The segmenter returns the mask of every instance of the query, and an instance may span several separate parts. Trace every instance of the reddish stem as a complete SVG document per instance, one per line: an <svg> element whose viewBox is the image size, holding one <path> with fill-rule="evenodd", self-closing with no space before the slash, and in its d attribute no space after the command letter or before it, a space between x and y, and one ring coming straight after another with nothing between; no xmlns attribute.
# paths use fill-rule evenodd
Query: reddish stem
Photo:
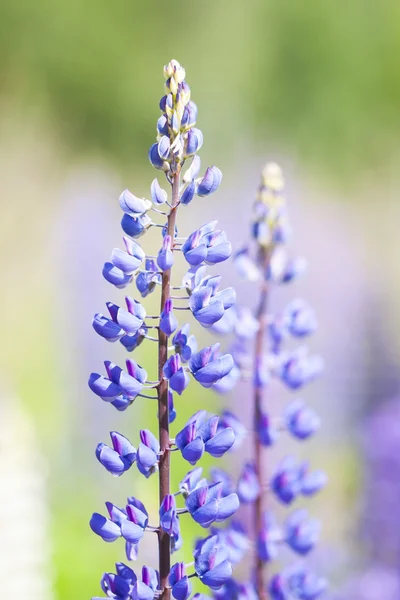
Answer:
<svg viewBox="0 0 400 600"><path fill-rule="evenodd" d="M163 368L168 358L168 336L159 329L158 356L158 373L160 383L158 387L159 438L161 455L159 461L159 495L160 505L166 495L170 494L170 454L169 450L170 442L168 396L168 383L163 374ZM158 533L159 547L159 565L161 600L171 600L171 591L168 587L168 578L171 565L170 536L160 528ZM177 205L179 201L180 176L179 171L173 176L172 185L172 200L170 212L168 216L167 233L174 239ZM171 269L162 273L161 298L161 311L163 310L165 302L170 296Z"/></svg>

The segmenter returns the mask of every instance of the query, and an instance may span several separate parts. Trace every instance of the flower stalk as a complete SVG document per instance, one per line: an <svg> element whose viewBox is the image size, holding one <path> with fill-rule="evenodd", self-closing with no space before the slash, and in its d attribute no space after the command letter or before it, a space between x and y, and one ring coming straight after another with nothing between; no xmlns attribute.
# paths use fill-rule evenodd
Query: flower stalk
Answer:
<svg viewBox="0 0 400 600"><path fill-rule="evenodd" d="M160 382L158 386L158 401L160 456L159 463L159 500L161 504L166 495L170 495L170 433L169 429L168 380L164 378L164 367L168 359L168 335L158 328L158 374ZM158 534L159 554L159 567L161 595L161 600L169 600L171 596L171 590L167 583L171 567L170 535L160 527ZM172 200L167 222L167 233L173 240L179 199L180 170L173 175L172 182ZM171 268L163 272L161 292L160 311L162 311L171 294Z"/></svg>

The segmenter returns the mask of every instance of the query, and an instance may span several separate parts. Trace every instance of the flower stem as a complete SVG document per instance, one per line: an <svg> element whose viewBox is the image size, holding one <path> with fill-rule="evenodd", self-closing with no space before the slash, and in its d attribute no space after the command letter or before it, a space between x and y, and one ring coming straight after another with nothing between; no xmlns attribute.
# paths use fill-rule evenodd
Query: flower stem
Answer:
<svg viewBox="0 0 400 600"><path fill-rule="evenodd" d="M263 498L263 494L266 484L265 479L266 475L262 449L258 433L258 425L260 421L262 412L262 388L259 386L255 386L253 399L254 421L254 463L256 472L260 486L260 493L254 504L254 537L256 542L259 534L263 527L263 513L264 507ZM256 336L255 345L255 355L254 368L257 369L262 362L264 351L265 330L267 322L268 282L263 280L260 291L260 298L256 316L259 324L259 328ZM264 564L257 555L255 558L255 580L257 593L260 600L267 600L268 596L267 591L267 572ZM270 262L271 254L268 249L264 248L260 250L260 263L263 265L262 270L266 273Z"/></svg>
<svg viewBox="0 0 400 600"><path fill-rule="evenodd" d="M168 451L170 443L168 397L168 382L163 376L163 368L168 358L168 336L159 329L158 334L158 372L160 382L158 388L159 439L160 443L159 474L159 493L160 505L166 495L170 494L170 455ZM171 591L168 585L168 578L171 564L170 547L170 536L160 528L158 536L159 544L159 572L160 578L161 600L171 600ZM172 184L172 200L167 225L167 232L174 241L174 236L177 206L179 198L180 175L179 170L173 175ZM171 269L162 273L161 294L161 312L164 308L165 302L170 296Z"/></svg>

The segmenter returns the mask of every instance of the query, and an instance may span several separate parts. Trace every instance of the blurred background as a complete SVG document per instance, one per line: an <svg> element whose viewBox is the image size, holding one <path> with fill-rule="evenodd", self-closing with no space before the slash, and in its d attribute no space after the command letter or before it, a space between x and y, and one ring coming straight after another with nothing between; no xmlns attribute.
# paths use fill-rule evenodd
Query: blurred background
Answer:
<svg viewBox="0 0 400 600"><path fill-rule="evenodd" d="M102 543L87 527L92 511L101 511L106 498L118 504L138 483L128 477L114 482L94 459L94 447L115 427L135 440L138 428L154 423L154 410L141 403L121 415L100 401L87 389L87 377L106 358L117 358L114 348L104 344L91 329L92 314L119 297L101 277L101 266L120 239L118 196L125 187L144 197L155 174L147 160L147 150L153 142L163 87L162 66L173 57L184 64L205 139L201 155L204 164L217 164L224 172L224 182L214 200L200 199L185 215L182 227L186 232L215 217L238 245L247 237L246 222L264 162L273 158L285 168L294 236L293 251L308 257L308 276L286 294L303 296L316 309L321 327L312 345L326 359L326 376L303 395L324 416L322 433L303 451L329 472L330 486L310 509L324 519L324 536L313 561L331 580L330 598L367 600L400 598L400 386L400 323L397 309L400 298L400 280L394 268L400 251L398 190L400 181L400 4L394 0L334 2L258 0L244 2L176 0L172 6L159 2L89 0L0 2L0 192L1 196L0 243L2 329L0 380L0 460L2 512L0 519L0 570L7 574L5 596L46 600L86 599L99 592L98 579L122 554L122 547ZM211 409L222 401L195 388L180 401L178 426L188 416L193 401ZM147 482L141 497L151 506L155 482ZM225 268L225 283L235 283L232 268ZM233 407L239 402L234 393L221 404ZM150 359L142 350L140 361Z"/></svg>

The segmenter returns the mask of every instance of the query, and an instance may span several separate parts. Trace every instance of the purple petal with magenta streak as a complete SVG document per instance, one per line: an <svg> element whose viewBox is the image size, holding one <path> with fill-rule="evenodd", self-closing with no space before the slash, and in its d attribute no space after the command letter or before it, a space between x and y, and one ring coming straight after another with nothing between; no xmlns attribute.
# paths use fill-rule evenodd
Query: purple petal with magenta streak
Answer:
<svg viewBox="0 0 400 600"><path fill-rule="evenodd" d="M194 374L202 368L208 364L211 359L214 352L213 346L205 347L197 353L193 354L189 362L189 367L192 373ZM219 349L220 345L218 344L215 350Z"/></svg>
<svg viewBox="0 0 400 600"><path fill-rule="evenodd" d="M126 296L125 299L126 305L129 313L133 315L139 319L143 321L146 317L146 311L143 305L138 301L134 299L129 296Z"/></svg>
<svg viewBox="0 0 400 600"><path fill-rule="evenodd" d="M197 433L200 435L204 442L206 442L216 435L217 430L219 418L217 415L213 415L213 416L198 425L198 429Z"/></svg>
<svg viewBox="0 0 400 600"><path fill-rule="evenodd" d="M151 449L157 454L160 450L160 445L158 440L150 430L146 429L140 431L140 436L141 442Z"/></svg>
<svg viewBox="0 0 400 600"><path fill-rule="evenodd" d="M120 386L106 378L96 373L92 373L89 378L88 384L91 390L103 400L109 402L113 400L119 396L123 392Z"/></svg>
<svg viewBox="0 0 400 600"><path fill-rule="evenodd" d="M137 457L138 467L141 466L145 468L145 469L149 469L156 464L158 459L156 453L152 449L148 448L145 444L141 443L138 448Z"/></svg>
<svg viewBox="0 0 400 600"><path fill-rule="evenodd" d="M216 434L213 438L208 440L205 445L205 451L209 453L212 457L218 458L222 457L233 445L235 441L235 435L232 428L225 428Z"/></svg>
<svg viewBox="0 0 400 600"><path fill-rule="evenodd" d="M182 451L189 443L195 439L196 435L196 423L190 422L175 436L175 442L177 446Z"/></svg>
<svg viewBox="0 0 400 600"><path fill-rule="evenodd" d="M120 455L125 457L129 459L136 456L136 450L135 448L126 437L115 431L111 431L110 435L113 445L114 450L120 454ZM135 460L135 458L132 459Z"/></svg>
<svg viewBox="0 0 400 600"><path fill-rule="evenodd" d="M125 273L119 268L110 262L105 262L102 272L103 276L106 280L117 288L122 289L128 286L133 280L132 276Z"/></svg>
<svg viewBox="0 0 400 600"><path fill-rule="evenodd" d="M181 395L188 385L190 380L188 375L186 371L181 367L169 380L169 384L172 390Z"/></svg>
<svg viewBox="0 0 400 600"><path fill-rule="evenodd" d="M138 580L132 589L131 594L133 600L154 600L154 592L149 586Z"/></svg>
<svg viewBox="0 0 400 600"><path fill-rule="evenodd" d="M166 271L170 269L174 263L173 253L171 249L172 243L172 239L170 235L165 235L163 239L162 248L159 250L157 258L157 264L161 271Z"/></svg>
<svg viewBox="0 0 400 600"><path fill-rule="evenodd" d="M163 311L161 312L160 321L160 329L168 336L175 332L178 326L178 322L173 312L172 300L169 297L165 302Z"/></svg>
<svg viewBox="0 0 400 600"><path fill-rule="evenodd" d="M110 342L115 342L122 338L125 332L117 323L106 317L100 313L96 313L93 319L92 324L93 328L99 335L105 339Z"/></svg>
<svg viewBox="0 0 400 600"><path fill-rule="evenodd" d="M209 304L212 294L212 287L202 287L195 290L190 297L189 302L189 306L192 312L196 312Z"/></svg>
<svg viewBox="0 0 400 600"><path fill-rule="evenodd" d="M214 522L217 517L218 513L218 502L216 499L212 499L204 505L194 511L191 515L195 522L202 526L202 527L207 528Z"/></svg>
<svg viewBox="0 0 400 600"><path fill-rule="evenodd" d="M94 513L90 521L90 526L93 532L100 536L104 541L108 542L112 542L121 537L121 531L119 526L115 523L103 516L98 513Z"/></svg>
<svg viewBox="0 0 400 600"><path fill-rule="evenodd" d="M135 334L140 328L143 324L143 320L130 313L130 312L111 303L107 303L107 307L113 320L128 334Z"/></svg>

